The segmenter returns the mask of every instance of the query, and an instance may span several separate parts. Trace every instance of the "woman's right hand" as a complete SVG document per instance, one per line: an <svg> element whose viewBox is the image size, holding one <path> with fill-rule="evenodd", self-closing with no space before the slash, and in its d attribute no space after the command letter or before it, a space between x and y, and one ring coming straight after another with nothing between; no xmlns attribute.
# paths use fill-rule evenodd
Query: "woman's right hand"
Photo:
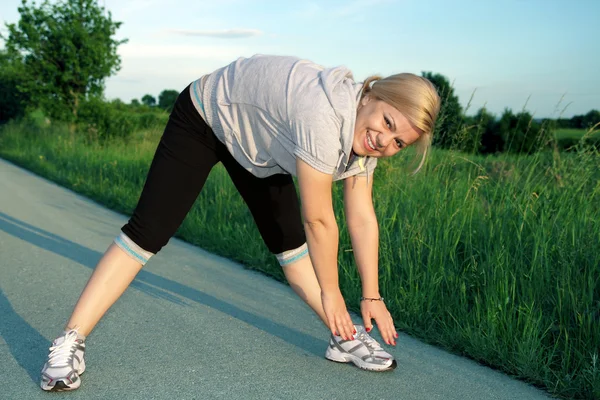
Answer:
<svg viewBox="0 0 600 400"><path fill-rule="evenodd" d="M344 299L339 289L337 291L327 292L321 291L321 297L322 303L332 334L341 336L345 340L351 340L355 331L354 326L346 307Z"/></svg>

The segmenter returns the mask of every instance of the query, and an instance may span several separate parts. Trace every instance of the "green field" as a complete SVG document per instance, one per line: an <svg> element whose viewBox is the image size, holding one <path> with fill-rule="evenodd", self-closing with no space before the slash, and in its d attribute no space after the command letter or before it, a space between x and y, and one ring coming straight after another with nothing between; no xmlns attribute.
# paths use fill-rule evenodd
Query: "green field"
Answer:
<svg viewBox="0 0 600 400"><path fill-rule="evenodd" d="M398 328L410 334L533 383L564 398L600 399L600 168L600 153L589 148L570 153L549 152L528 156L472 156L435 149L424 170L412 178L407 173L411 158L410 153L380 163L375 176L374 200L380 225L380 286ZM138 132L130 140L99 144L73 138L61 127L43 128L9 123L0 130L0 156L127 214L135 207L161 129ZM206 249L241 262L278 279L284 279L280 267L262 243L251 216L222 168L217 166L177 235ZM340 282L350 309L359 309L360 285L343 219L341 185L334 186L335 209L340 226Z"/></svg>
<svg viewBox="0 0 600 400"><path fill-rule="evenodd" d="M573 139L581 139L584 135L589 134L590 137L600 137L600 129L590 133L584 129L576 129L563 128L555 130L555 139L562 139L566 138Z"/></svg>

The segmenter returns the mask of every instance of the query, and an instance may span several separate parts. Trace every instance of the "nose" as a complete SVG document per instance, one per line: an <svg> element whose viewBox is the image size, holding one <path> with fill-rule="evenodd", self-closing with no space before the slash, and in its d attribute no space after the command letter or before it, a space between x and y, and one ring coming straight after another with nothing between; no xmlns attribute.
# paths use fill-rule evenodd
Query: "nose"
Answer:
<svg viewBox="0 0 600 400"><path fill-rule="evenodd" d="M381 147L386 148L393 139L393 135L384 133L379 133L376 138L376 143L378 147Z"/></svg>

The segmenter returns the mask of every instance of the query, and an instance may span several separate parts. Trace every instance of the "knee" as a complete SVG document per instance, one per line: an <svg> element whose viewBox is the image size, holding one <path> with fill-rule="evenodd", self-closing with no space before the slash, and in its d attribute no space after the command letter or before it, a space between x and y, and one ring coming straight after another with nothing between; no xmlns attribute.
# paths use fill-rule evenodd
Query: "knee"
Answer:
<svg viewBox="0 0 600 400"><path fill-rule="evenodd" d="M141 247L129 237L125 233L121 232L114 240L114 243L119 247L127 254L134 259L144 265L147 263L151 256L155 254L155 253L145 250Z"/></svg>
<svg viewBox="0 0 600 400"><path fill-rule="evenodd" d="M309 256L308 249L306 242L298 247L287 250L276 254L277 259L282 267L298 261L303 258Z"/></svg>

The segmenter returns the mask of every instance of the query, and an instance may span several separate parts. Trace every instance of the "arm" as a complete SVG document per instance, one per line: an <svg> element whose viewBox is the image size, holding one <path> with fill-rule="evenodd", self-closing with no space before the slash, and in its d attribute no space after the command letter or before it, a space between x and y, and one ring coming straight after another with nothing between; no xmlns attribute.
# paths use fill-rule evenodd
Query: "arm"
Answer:
<svg viewBox="0 0 600 400"><path fill-rule="evenodd" d="M321 290L321 297L325 313L329 322L329 327L334 335L337 331L342 337L347 338L352 336L354 328L339 288L337 261L339 234L332 203L332 176L316 170L301 160L297 159L297 171L305 230L309 249L309 253Z"/></svg>
<svg viewBox="0 0 600 400"><path fill-rule="evenodd" d="M367 184L367 177L350 177L344 180L344 205L347 224L352 244L355 259L362 282L362 291L363 297L376 298L380 297L378 279L378 253L379 235L378 224L372 200L372 189L373 179Z"/></svg>
<svg viewBox="0 0 600 400"><path fill-rule="evenodd" d="M349 177L344 182L344 201L346 220L351 239L355 259L362 283L362 291L363 297L372 298L380 298L378 279L378 255L379 233L378 224L372 200L373 178L367 182L367 177ZM361 301L361 310L366 329L371 327L371 318L375 319L384 340L389 344L395 344L396 333L391 315L382 301Z"/></svg>

